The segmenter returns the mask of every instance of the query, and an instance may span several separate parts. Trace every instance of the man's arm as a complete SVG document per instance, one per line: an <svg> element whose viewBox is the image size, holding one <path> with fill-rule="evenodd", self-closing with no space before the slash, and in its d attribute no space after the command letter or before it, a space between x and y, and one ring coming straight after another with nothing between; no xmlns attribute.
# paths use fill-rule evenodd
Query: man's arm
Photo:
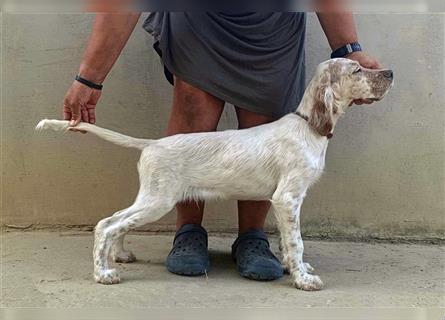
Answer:
<svg viewBox="0 0 445 320"><path fill-rule="evenodd" d="M327 12L319 12L317 15L323 30L327 38L332 50L339 48L349 43L358 42L358 38L353 15L351 12L343 12L338 10ZM366 68L376 69L383 68L379 61L371 57L364 52L358 51L346 55L345 58L351 59L356 61ZM353 103L360 104L366 103L368 104L373 102L369 100L358 100Z"/></svg>
<svg viewBox="0 0 445 320"><path fill-rule="evenodd" d="M99 84L103 82L122 51L136 25L141 13L127 13L119 14L105 13L96 15L89 41L79 68L79 75L88 80ZM75 126L81 121L95 123L95 108L101 94L100 90L93 89L76 81L74 81L66 94L63 104L63 116L65 120L71 120L70 125Z"/></svg>
<svg viewBox="0 0 445 320"><path fill-rule="evenodd" d="M104 81L107 75L116 61L134 29L137 23L141 13L135 13L115 14L106 13L102 14L97 14L94 21L92 31L89 42L84 54L80 67L79 74L89 80L100 83Z"/></svg>
<svg viewBox="0 0 445 320"><path fill-rule="evenodd" d="M317 13L318 18L332 50L334 50L343 46L348 43L357 42L358 40L356 29L352 13L348 12L328 12L324 13Z"/></svg>
<svg viewBox="0 0 445 320"><path fill-rule="evenodd" d="M323 30L327 38L332 50L339 48L349 43L357 42L358 38L353 15L351 12L332 11L328 12L319 12L317 15ZM353 52L345 57L357 61L363 66L369 68L381 68L380 63L375 59L362 52Z"/></svg>

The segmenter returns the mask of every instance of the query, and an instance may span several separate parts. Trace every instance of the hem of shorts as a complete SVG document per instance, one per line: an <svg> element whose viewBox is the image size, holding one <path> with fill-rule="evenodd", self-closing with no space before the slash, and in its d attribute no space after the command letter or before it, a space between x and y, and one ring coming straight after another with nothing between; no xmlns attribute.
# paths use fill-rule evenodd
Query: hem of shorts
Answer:
<svg viewBox="0 0 445 320"><path fill-rule="evenodd" d="M161 58L162 62L169 72L174 75L208 93L228 103L238 107L246 110L264 115L274 117L276 120L288 114L293 112L292 110L283 112L265 112L264 109L258 108L257 106L253 106L246 103L221 92L216 88L214 86L210 86L198 80L176 71L172 68L170 64L166 62L164 58Z"/></svg>

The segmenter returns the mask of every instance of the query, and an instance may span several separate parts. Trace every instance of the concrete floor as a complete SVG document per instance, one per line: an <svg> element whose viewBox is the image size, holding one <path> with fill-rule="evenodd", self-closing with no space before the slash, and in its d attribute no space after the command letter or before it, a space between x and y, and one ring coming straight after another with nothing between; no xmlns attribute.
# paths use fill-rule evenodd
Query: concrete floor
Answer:
<svg viewBox="0 0 445 320"><path fill-rule="evenodd" d="M309 306L330 307L445 307L445 270L444 247L432 245L306 241L306 260L312 264L325 283L325 289L318 292L305 292L292 288L288 275L275 282L256 282L241 278L237 273L229 254L233 236L214 236L209 239L212 267L207 277L181 277L168 273L163 264L170 247L173 236L164 234L160 235L137 234L126 237L127 247L132 249L138 258L136 263L118 265L122 280L121 284L110 286L96 284L92 279L92 233L80 232L3 232L2 237L3 242L2 263L2 307L174 307L238 307L242 306L257 307L305 307ZM272 238L273 248L277 248L276 239Z"/></svg>

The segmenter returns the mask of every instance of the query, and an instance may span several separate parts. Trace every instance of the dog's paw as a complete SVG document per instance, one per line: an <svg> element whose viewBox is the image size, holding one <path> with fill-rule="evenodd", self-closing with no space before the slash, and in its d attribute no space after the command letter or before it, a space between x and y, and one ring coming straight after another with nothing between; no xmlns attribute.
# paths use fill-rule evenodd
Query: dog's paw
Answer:
<svg viewBox="0 0 445 320"><path fill-rule="evenodd" d="M120 251L122 252L114 253L112 254L112 258L114 262L121 263L131 263L135 261L136 261L136 256L130 251Z"/></svg>
<svg viewBox="0 0 445 320"><path fill-rule="evenodd" d="M321 290L323 287L323 283L320 278L320 277L316 275L304 274L304 275L300 277L296 280L294 282L295 287L302 290L309 291L314 291Z"/></svg>
<svg viewBox="0 0 445 320"><path fill-rule="evenodd" d="M305 262L304 264L304 268L305 268L307 273L312 274L315 270L310 264Z"/></svg>
<svg viewBox="0 0 445 320"><path fill-rule="evenodd" d="M108 270L103 270L94 275L95 280L97 283L106 284L116 284L120 282L120 278L116 269L106 269Z"/></svg>

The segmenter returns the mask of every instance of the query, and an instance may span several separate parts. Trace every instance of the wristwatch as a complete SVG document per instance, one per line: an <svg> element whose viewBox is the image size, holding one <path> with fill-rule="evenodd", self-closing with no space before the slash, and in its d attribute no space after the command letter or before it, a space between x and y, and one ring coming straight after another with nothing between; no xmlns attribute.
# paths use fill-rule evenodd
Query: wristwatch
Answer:
<svg viewBox="0 0 445 320"><path fill-rule="evenodd" d="M349 43L333 51L331 55L331 58L340 58L345 56L351 53L359 51L362 51L362 49L359 43L357 42L353 42L355 43Z"/></svg>

